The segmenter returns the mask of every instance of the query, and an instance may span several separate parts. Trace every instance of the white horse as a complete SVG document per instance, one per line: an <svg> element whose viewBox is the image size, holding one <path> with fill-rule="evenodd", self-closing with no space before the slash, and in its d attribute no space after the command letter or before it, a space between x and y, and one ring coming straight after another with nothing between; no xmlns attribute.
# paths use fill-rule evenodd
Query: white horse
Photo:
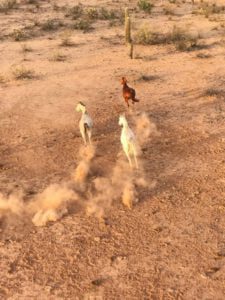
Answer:
<svg viewBox="0 0 225 300"><path fill-rule="evenodd" d="M131 158L133 157L134 159L136 168L138 168L137 156L137 152L136 141L135 136L133 132L128 125L128 123L125 116L123 115L122 114L119 118L119 122L118 124L123 127L121 133L121 138L120 138L123 149L128 159L130 166L133 167L132 161Z"/></svg>
<svg viewBox="0 0 225 300"><path fill-rule="evenodd" d="M81 118L79 122L79 127L81 135L84 141L85 145L87 145L87 137L90 144L91 144L91 140L92 132L93 122L91 118L88 114L86 110L86 106L81 102L79 102L76 108L77 113L78 112L81 112L82 114Z"/></svg>

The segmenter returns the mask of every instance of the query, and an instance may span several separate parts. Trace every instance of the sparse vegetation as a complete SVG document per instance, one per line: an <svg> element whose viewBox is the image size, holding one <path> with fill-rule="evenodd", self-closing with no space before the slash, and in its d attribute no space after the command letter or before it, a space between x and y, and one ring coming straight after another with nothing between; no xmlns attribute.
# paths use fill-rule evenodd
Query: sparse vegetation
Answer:
<svg viewBox="0 0 225 300"><path fill-rule="evenodd" d="M33 70L29 69L24 66L17 66L12 68L12 74L14 78L14 79L19 80L31 79L35 78L35 72Z"/></svg>
<svg viewBox="0 0 225 300"><path fill-rule="evenodd" d="M184 51L190 50L194 47L197 46L197 37L192 35L184 29L174 26L172 32L168 34L167 38L167 42L169 43L173 43L175 46L177 50Z"/></svg>
<svg viewBox="0 0 225 300"><path fill-rule="evenodd" d="M204 92L203 96L210 97L215 97L224 96L225 94L225 92L222 90L214 88L209 88Z"/></svg>
<svg viewBox="0 0 225 300"><path fill-rule="evenodd" d="M153 4L147 0L139 0L138 3L138 5L139 9L140 9L150 14L152 10L153 6Z"/></svg>
<svg viewBox="0 0 225 300"><path fill-rule="evenodd" d="M141 75L139 79L137 80L141 81L145 81L146 82L155 80L159 77L155 75Z"/></svg>
<svg viewBox="0 0 225 300"><path fill-rule="evenodd" d="M165 34L160 33L151 31L148 27L144 26L144 27L140 28L136 35L136 39L137 43L138 43L146 45L163 44L174 44L177 50L183 51L187 51L198 45L197 44L198 38L192 35L184 29L174 26L172 30L172 31L169 32Z"/></svg>
<svg viewBox="0 0 225 300"><path fill-rule="evenodd" d="M75 22L73 26L74 29L78 30L82 30L84 33L90 31L93 27L91 26L91 22L88 20L82 20Z"/></svg>
<svg viewBox="0 0 225 300"><path fill-rule="evenodd" d="M204 15L207 19L210 15L214 14L216 14L223 13L225 10L225 6L219 6L215 3L211 4L212 3L204 2L202 1L199 6L197 10L193 10L192 14L199 14Z"/></svg>
<svg viewBox="0 0 225 300"><path fill-rule="evenodd" d="M65 54L58 52L54 52L56 53L53 53L52 57L49 59L50 61L63 62L66 60L66 55L63 55Z"/></svg>
<svg viewBox="0 0 225 300"><path fill-rule="evenodd" d="M145 45L149 45L160 44L165 43L165 37L164 35L157 32L154 32L149 29L150 28L145 25L138 30L138 31L136 35L135 39L137 43Z"/></svg>
<svg viewBox="0 0 225 300"><path fill-rule="evenodd" d="M206 59L212 57L210 54L202 53L198 53L196 56L197 58Z"/></svg>
<svg viewBox="0 0 225 300"><path fill-rule="evenodd" d="M171 16L175 15L175 12L174 7L167 5L169 6L164 7L163 10L166 16L167 15L171 15Z"/></svg>
<svg viewBox="0 0 225 300"><path fill-rule="evenodd" d="M16 7L16 0L1 0L0 3L0 13L3 12L1 13L6 13L10 10Z"/></svg>
<svg viewBox="0 0 225 300"><path fill-rule="evenodd" d="M26 44L22 44L21 46L21 50L23 53L26 52L31 52L32 50L32 48Z"/></svg>
<svg viewBox="0 0 225 300"><path fill-rule="evenodd" d="M39 2L36 0L27 0L27 3L30 4L35 4L35 5Z"/></svg>
<svg viewBox="0 0 225 300"><path fill-rule="evenodd" d="M93 28L91 26L95 21L100 20L106 20L110 21L109 26L114 26L119 23L121 25L124 21L123 14L122 10L111 9L107 9L103 7L93 7L85 8L83 5L79 4L78 5L68 8L67 9L65 16L71 18L72 20L76 20L76 21L73 27L75 29L84 30L82 31L86 32Z"/></svg>
<svg viewBox="0 0 225 300"><path fill-rule="evenodd" d="M27 39L28 38L28 34L24 31L26 30L20 29L14 29L14 30L10 35L13 39L15 41L23 41Z"/></svg>
<svg viewBox="0 0 225 300"><path fill-rule="evenodd" d="M110 20L115 19L119 17L120 17L118 13L118 11L111 9L112 10L108 10L105 8L101 8L99 12L99 19L106 20Z"/></svg>
<svg viewBox="0 0 225 300"><path fill-rule="evenodd" d="M58 28L63 26L63 23L61 21L54 19L49 19L47 20L41 24L41 29L45 31L50 31L57 30Z"/></svg>
<svg viewBox="0 0 225 300"><path fill-rule="evenodd" d="M80 4L79 3L78 5L68 8L66 13L65 15L66 17L70 17L74 20L76 20L82 16L84 12L83 6Z"/></svg>
<svg viewBox="0 0 225 300"><path fill-rule="evenodd" d="M6 82L6 81L5 77L1 74L0 75L0 84L2 84Z"/></svg>
<svg viewBox="0 0 225 300"><path fill-rule="evenodd" d="M95 8L88 8L86 12L89 19L94 20L98 19L99 14L97 9Z"/></svg>
<svg viewBox="0 0 225 300"><path fill-rule="evenodd" d="M67 47L69 47L73 45L73 43L71 39L71 31L67 31L69 30L65 31L61 34L61 41L60 46Z"/></svg>

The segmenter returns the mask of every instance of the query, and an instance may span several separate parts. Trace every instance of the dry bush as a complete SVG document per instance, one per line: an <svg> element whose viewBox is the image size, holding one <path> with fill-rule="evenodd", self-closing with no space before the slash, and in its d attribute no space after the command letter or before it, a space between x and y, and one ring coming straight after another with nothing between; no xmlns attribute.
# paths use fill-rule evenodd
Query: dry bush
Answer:
<svg viewBox="0 0 225 300"><path fill-rule="evenodd" d="M190 50L194 47L197 46L197 37L196 37L192 35L184 29L174 26L172 31L167 35L167 41L168 43L172 43L175 45L176 49L182 51L186 51Z"/></svg>
<svg viewBox="0 0 225 300"><path fill-rule="evenodd" d="M24 40L28 39L28 34L22 29L14 29L14 30L10 35L13 39L15 41L24 41Z"/></svg>
<svg viewBox="0 0 225 300"><path fill-rule="evenodd" d="M158 79L158 76L154 75L141 75L138 80L141 81L146 81L144 82L152 81Z"/></svg>
<svg viewBox="0 0 225 300"><path fill-rule="evenodd" d="M73 18L71 19L76 20L80 18L80 16L81 18L84 12L83 6L80 4L77 5L69 8L68 8L65 15L67 17Z"/></svg>
<svg viewBox="0 0 225 300"><path fill-rule="evenodd" d="M199 53L195 56L198 58L205 59L210 58L213 56L207 53Z"/></svg>
<svg viewBox="0 0 225 300"><path fill-rule="evenodd" d="M71 39L71 35L72 35L71 31L67 31L69 30L65 31L61 34L61 41L60 46L66 47L73 46L74 44Z"/></svg>
<svg viewBox="0 0 225 300"><path fill-rule="evenodd" d="M38 0L27 0L27 4L33 4L37 5L38 4Z"/></svg>
<svg viewBox="0 0 225 300"><path fill-rule="evenodd" d="M114 9L108 10L105 8L101 8L99 11L99 19L103 20L107 20L120 19L121 17L121 11L115 10Z"/></svg>
<svg viewBox="0 0 225 300"><path fill-rule="evenodd" d="M54 52L56 53L53 53L52 57L48 60L52 61L63 62L66 60L66 55L63 54L59 52Z"/></svg>
<svg viewBox="0 0 225 300"><path fill-rule="evenodd" d="M149 1L147 0L139 0L138 3L138 5L139 9L140 9L150 14L154 5Z"/></svg>
<svg viewBox="0 0 225 300"><path fill-rule="evenodd" d="M17 1L15 0L0 0L0 12L6 13L10 10L16 7Z"/></svg>
<svg viewBox="0 0 225 300"><path fill-rule="evenodd" d="M163 8L163 10L165 15L172 15L170 16L176 15L175 11L173 6L169 6L169 5Z"/></svg>
<svg viewBox="0 0 225 300"><path fill-rule="evenodd" d="M19 80L31 79L35 78L35 72L33 70L29 69L24 66L17 66L12 69L12 74L14 78L14 79Z"/></svg>
<svg viewBox="0 0 225 300"><path fill-rule="evenodd" d="M136 42L142 44L146 45L167 44L174 44L177 50L183 51L187 51L198 45L197 44L198 39L197 37L192 35L184 29L174 26L172 30L173 31L167 32L169 33L164 34L157 32L151 31L148 27L144 26L139 29L136 35Z"/></svg>
<svg viewBox="0 0 225 300"><path fill-rule="evenodd" d="M224 13L225 9L225 6L219 6L215 3L201 2L197 10L195 10L191 13L196 14L204 15L207 19L211 14L215 14Z"/></svg>
<svg viewBox="0 0 225 300"><path fill-rule="evenodd" d="M57 30L58 28L63 26L63 23L61 21L54 19L49 19L45 21L41 24L41 29L45 31L50 31Z"/></svg>
<svg viewBox="0 0 225 300"><path fill-rule="evenodd" d="M210 97L221 97L223 96L224 98L225 92L223 90L217 89L213 87L207 89L206 90L203 94L203 96Z"/></svg>
<svg viewBox="0 0 225 300"><path fill-rule="evenodd" d="M32 50L32 48L26 44L23 44L22 43L21 48L22 53L31 52Z"/></svg>
<svg viewBox="0 0 225 300"><path fill-rule="evenodd" d="M0 84L4 84L6 82L6 78L1 74L0 75Z"/></svg>
<svg viewBox="0 0 225 300"><path fill-rule="evenodd" d="M157 32L154 32L149 29L150 28L145 25L138 30L138 31L135 37L136 42L140 44L146 45L163 44L165 41L165 39L163 35Z"/></svg>
<svg viewBox="0 0 225 300"><path fill-rule="evenodd" d="M85 33L91 30L92 29L94 28L90 25L93 24L88 20L78 20L80 21L76 21L73 25L73 29L80 30L81 30Z"/></svg>
<svg viewBox="0 0 225 300"><path fill-rule="evenodd" d="M88 8L86 11L87 17L90 19L94 20L98 19L99 15L99 13L97 9L95 8Z"/></svg>

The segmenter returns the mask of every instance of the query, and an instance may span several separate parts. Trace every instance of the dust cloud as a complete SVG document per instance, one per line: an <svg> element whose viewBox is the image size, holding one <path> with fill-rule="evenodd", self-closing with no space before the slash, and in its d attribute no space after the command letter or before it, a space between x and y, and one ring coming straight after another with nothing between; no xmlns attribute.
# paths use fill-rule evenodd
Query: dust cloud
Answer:
<svg viewBox="0 0 225 300"><path fill-rule="evenodd" d="M137 142L137 147L141 149L138 154L139 169L135 169L131 168L123 152L121 153L110 175L106 177L91 177L91 171L96 152L96 148L91 145L81 147L79 153L77 166L71 176L71 181L56 184L52 184L36 195L29 203L25 204L22 193L15 194L5 197L0 193L0 216L6 213L11 213L21 215L25 212L27 215L31 216L32 221L35 226L44 226L49 222L55 222L59 220L64 216L69 213L69 205L72 203L81 203L88 215L93 215L100 219L105 217L115 201L119 199L127 208L132 209L134 205L139 201L139 189L151 186L145 176L145 162L142 156L141 148L149 142L151 135L157 131L155 124L151 122L146 113L138 115L131 115L135 127L135 131Z"/></svg>

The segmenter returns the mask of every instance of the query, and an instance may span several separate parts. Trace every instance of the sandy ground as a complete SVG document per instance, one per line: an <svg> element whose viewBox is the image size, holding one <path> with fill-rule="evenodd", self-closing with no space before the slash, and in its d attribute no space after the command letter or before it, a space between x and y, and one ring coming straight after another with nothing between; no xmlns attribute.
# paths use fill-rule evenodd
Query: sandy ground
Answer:
<svg viewBox="0 0 225 300"><path fill-rule="evenodd" d="M72 31L73 46L60 48L62 28L48 32L34 28L35 36L24 41L14 41L10 34L16 28L24 28L34 21L56 16L68 23L72 21L60 10L53 10L53 1L37 1L41 7L21 1L18 7L7 14L0 13L0 44L1 66L0 101L0 190L5 197L13 193L23 192L23 198L26 203L51 184L59 184L71 180L71 174L79 163L78 152L82 144L78 128L79 115L75 110L76 103L81 100L85 102L95 122L93 140L96 150L89 181L99 176L110 176L121 149L119 137L118 112L125 112L132 125L132 114L145 111L158 130L146 142L142 155L148 187L139 191L139 202L130 210L123 206L120 198L114 199L101 223L96 216L87 216L83 205L75 205L69 213L56 222L51 222L42 227L36 227L27 214L2 213L0 221L0 295L1 299L172 299L225 299L225 236L224 231L225 161L224 157L225 145L225 96L224 86L225 70L224 13L215 14L209 18L191 12L193 8L191 2L176 4L177 14L170 16L163 14L162 9L168 1L157 1L151 15L138 11L136 1L94 1L80 1L87 5L119 9L128 5L133 13L135 31L143 22L164 31L176 24L188 26L191 30L201 33L201 41L206 47L186 52L177 51L173 45L135 45L135 59L131 60L124 45L124 30L121 24L110 27L107 21L98 20L93 25L94 29L86 34L79 30ZM126 76L131 86L135 87L140 102L128 111L122 99L120 80L122 76ZM15 80L12 75L14 66L24 66L35 71L35 78L24 80ZM52 61L52 56L58 52L65 56L65 61ZM58 1L57 5L76 5L77 1ZM30 47L32 51L22 52L23 43ZM150 76L148 81L141 80L143 75Z"/></svg>

